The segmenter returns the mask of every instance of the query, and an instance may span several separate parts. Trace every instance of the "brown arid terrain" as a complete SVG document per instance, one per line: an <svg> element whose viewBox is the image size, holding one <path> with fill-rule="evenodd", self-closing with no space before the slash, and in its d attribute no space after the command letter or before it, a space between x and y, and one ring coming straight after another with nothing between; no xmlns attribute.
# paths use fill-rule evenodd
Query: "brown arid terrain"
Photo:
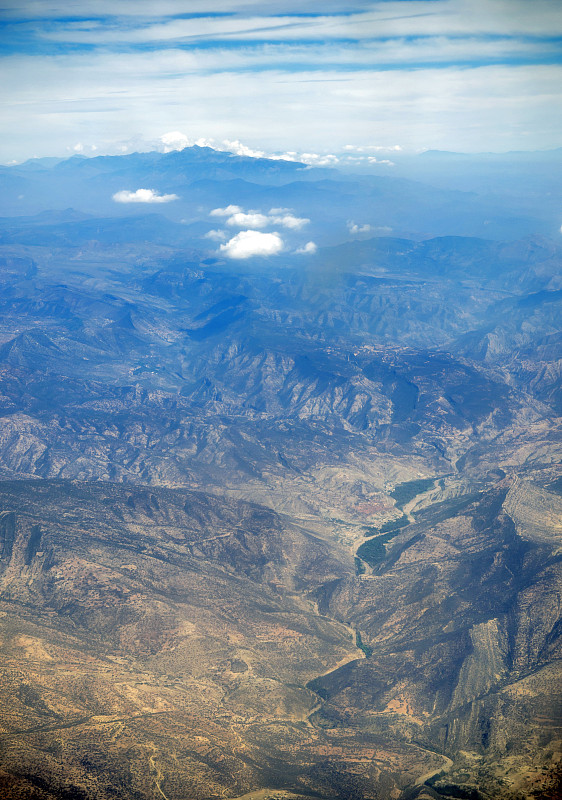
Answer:
<svg viewBox="0 0 562 800"><path fill-rule="evenodd" d="M388 237L326 243L307 263L289 252L277 261L232 264L205 243L211 209L238 201L225 190L267 195L268 207L284 207L299 191L295 169L239 158L243 168L260 172L262 182L202 180L192 190L189 225L154 216L110 218L70 210L0 221L0 794L8 800L549 800L562 796L562 516L560 352L561 247L545 238L503 242L464 236ZM307 172L303 196L335 216L353 202L372 202L377 186L346 179L345 190ZM58 181L80 172L83 190L124 163L101 158L60 167ZM201 169L214 157L194 147ZM281 186L281 169L291 170L291 185Z"/></svg>
<svg viewBox="0 0 562 800"><path fill-rule="evenodd" d="M344 577L353 568L331 546L260 507L189 492L73 483L28 481L1 484L3 513L2 652L5 669L2 684L2 739L4 784L18 786L15 796L46 797L166 796L239 797L262 785L308 792L318 786L381 785L398 795L406 780L415 778L435 758L420 750L350 729L323 729L310 721L324 703L306 684L321 674L324 678L365 656L356 646L353 628L317 611L313 591ZM401 774L403 759L411 760L407 776Z"/></svg>
<svg viewBox="0 0 562 800"><path fill-rule="evenodd" d="M61 481L6 481L0 486L2 555L1 645L2 649L2 782L7 797L43 798L152 797L182 798L295 797L555 797L560 761L561 727L559 606L560 568L560 496L529 481L502 479L489 490L429 504L385 544L376 559L361 551L363 570L356 576L349 546L324 539L264 507L185 490Z"/></svg>

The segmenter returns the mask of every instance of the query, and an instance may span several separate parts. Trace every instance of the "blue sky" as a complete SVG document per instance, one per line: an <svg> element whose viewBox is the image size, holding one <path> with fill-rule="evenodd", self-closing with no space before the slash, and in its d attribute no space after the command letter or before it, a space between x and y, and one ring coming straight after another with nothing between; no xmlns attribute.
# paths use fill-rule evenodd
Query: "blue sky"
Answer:
<svg viewBox="0 0 562 800"><path fill-rule="evenodd" d="M0 132L0 161L5 163L33 156L130 152L135 149L168 148L196 142L247 152L288 154L316 163L336 163L337 159L355 158L383 171L398 146L407 152L428 149L476 151L550 148L562 146L562 1L553 0L399 0L343 2L234 2L230 0L85 0L0 0L0 44L3 120Z"/></svg>

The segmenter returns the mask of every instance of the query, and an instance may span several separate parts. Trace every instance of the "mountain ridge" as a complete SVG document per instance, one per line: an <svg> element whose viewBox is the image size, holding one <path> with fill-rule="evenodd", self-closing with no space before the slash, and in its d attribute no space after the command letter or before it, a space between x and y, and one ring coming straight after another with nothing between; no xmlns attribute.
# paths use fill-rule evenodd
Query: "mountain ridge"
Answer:
<svg viewBox="0 0 562 800"><path fill-rule="evenodd" d="M67 161L51 167L0 171L4 186L21 194L23 172L33 216L14 216L18 195L2 197L12 216L0 219L0 654L0 787L9 800L157 800L268 798L291 800L405 800L465 797L475 800L549 800L560 792L560 462L560 245L546 224L482 197L397 179L303 171L307 180L294 181L299 168L202 151L138 157L148 168L132 177L135 158ZM242 229L225 209L230 203L254 211L255 233L275 229L284 246L277 255L230 258L227 243ZM189 186L183 169L175 178L189 200L132 207L111 201L111 191L126 189L174 190L157 164L185 164L191 157L205 175ZM94 174L102 165L114 183L74 182L76 174ZM233 179L213 175L211 163L228 164ZM297 227L282 228L282 213Z"/></svg>

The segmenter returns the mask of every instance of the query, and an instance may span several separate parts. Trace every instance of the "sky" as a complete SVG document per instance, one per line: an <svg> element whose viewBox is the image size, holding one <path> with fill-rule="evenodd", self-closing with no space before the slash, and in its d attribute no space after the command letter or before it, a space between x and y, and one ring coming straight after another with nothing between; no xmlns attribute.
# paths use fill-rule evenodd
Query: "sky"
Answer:
<svg viewBox="0 0 562 800"><path fill-rule="evenodd" d="M0 40L2 121L0 125L0 162L6 164L40 156L93 155L155 149L168 150L196 143L247 154L276 155L321 164L355 160L381 170L392 164L392 153L433 149L472 152L548 149L562 146L562 0L326 0L322 2L195 0L0 0Z"/></svg>

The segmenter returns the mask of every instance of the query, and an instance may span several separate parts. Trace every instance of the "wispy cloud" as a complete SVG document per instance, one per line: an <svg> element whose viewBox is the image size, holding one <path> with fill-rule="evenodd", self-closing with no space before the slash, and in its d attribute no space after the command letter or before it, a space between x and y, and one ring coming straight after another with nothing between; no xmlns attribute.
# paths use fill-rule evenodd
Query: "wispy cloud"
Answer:
<svg viewBox="0 0 562 800"><path fill-rule="evenodd" d="M201 75L196 79L182 70L183 54L169 51L147 54L97 54L35 59L15 56L3 60L3 127L0 137L0 150L5 161L35 154L64 154L66 147L85 131L101 153L113 149L114 143L135 132L141 119L144 138L158 140L164 130L185 130L195 141L204 131L209 139L248 141L250 147L282 152L298 151L313 165L337 165L337 156L326 156L315 147L334 154L352 139L358 144L379 141L400 144L404 149L495 150L528 149L559 146L562 126L562 65L511 66L354 72L352 76L336 71L314 74L325 82L310 84L308 72L248 74L243 77L235 73Z"/></svg>
<svg viewBox="0 0 562 800"><path fill-rule="evenodd" d="M340 151L351 141L353 148L346 155L389 166L390 156L364 148L390 144L412 149L524 149L560 146L562 95L562 4L557 0L438 0L326 0L318 14L294 0L274 0L267 4L254 0L190 0L188 14L184 0L136 0L67 0L13 0L1 4L0 19L4 25L2 69L4 131L0 140L0 157L6 161L35 154L61 154L85 137L98 152L117 151L115 142L139 136L171 151L193 142L208 142L241 155L261 156L272 153L320 167L341 163Z"/></svg>
<svg viewBox="0 0 562 800"><path fill-rule="evenodd" d="M67 19L41 33L45 38L91 44L164 42L171 41L275 41L314 40L325 41L381 39L392 37L447 36L554 36L562 32L562 8L556 0L460 0L389 0L369 3L366 9L348 13L323 13L295 14L272 5L268 14L263 14L264 4L240 4L235 8L229 4L213 2L213 11L224 11L228 13L201 13L185 18L185 7L178 4L159 5L155 20L155 6L136 4L137 14L133 15L129 3L117 2L111 6L102 2L87 4L80 16L94 18L89 25ZM39 17L48 15L48 2L40 12L38 4ZM189 6L192 13L199 5L191 1ZM116 26L115 21L121 17L128 21ZM339 10L345 9L345 4L339 3ZM252 14L252 5L260 12Z"/></svg>
<svg viewBox="0 0 562 800"><path fill-rule="evenodd" d="M278 233L265 233L254 230L246 230L238 233L225 244L220 245L219 251L228 257L234 259L244 259L256 256L270 256L279 254L284 248L284 244L282 239Z"/></svg>
<svg viewBox="0 0 562 800"><path fill-rule="evenodd" d="M140 188L134 191L123 190L113 194L112 198L115 202L122 203L167 203L179 199L178 194L168 194L160 195L156 190Z"/></svg>

